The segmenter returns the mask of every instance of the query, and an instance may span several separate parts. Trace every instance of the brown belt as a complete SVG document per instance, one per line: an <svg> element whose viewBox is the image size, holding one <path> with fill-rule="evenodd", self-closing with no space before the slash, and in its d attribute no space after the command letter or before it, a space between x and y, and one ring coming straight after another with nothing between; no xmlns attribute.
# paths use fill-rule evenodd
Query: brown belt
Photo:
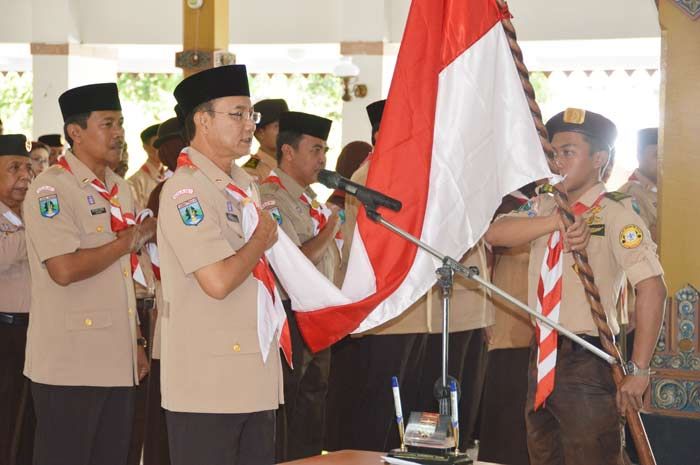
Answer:
<svg viewBox="0 0 700 465"><path fill-rule="evenodd" d="M22 326L27 326L29 321L29 313L10 313L0 312L0 324Z"/></svg>
<svg viewBox="0 0 700 465"><path fill-rule="evenodd" d="M148 298L140 298L136 300L137 308L137 310L141 312L153 310L155 307L155 302L156 304L155 298L151 297L146 297Z"/></svg>
<svg viewBox="0 0 700 465"><path fill-rule="evenodd" d="M582 351L586 350L584 347L573 341L572 341L564 336L560 335L558 337L558 348L561 349L563 342L567 341L571 344L573 353L574 352ZM600 341L601 338L583 334L578 334L579 338L580 337L594 346L602 350L604 350Z"/></svg>

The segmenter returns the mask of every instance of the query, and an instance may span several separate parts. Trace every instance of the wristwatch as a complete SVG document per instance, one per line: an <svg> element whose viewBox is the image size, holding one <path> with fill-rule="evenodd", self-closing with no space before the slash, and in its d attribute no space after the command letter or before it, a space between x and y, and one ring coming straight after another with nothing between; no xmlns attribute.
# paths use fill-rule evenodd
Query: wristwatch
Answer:
<svg viewBox="0 0 700 465"><path fill-rule="evenodd" d="M641 369L632 360L628 360L624 365L626 375L637 376L650 376L651 372L650 368Z"/></svg>
<svg viewBox="0 0 700 465"><path fill-rule="evenodd" d="M148 346L147 339L143 337L139 337L136 341L137 345L143 347L145 350Z"/></svg>

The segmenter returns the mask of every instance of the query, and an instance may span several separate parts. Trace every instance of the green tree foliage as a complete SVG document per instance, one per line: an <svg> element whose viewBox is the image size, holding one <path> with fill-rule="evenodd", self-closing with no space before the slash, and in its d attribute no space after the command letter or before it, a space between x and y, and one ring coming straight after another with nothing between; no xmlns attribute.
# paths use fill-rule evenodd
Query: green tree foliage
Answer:
<svg viewBox="0 0 700 465"><path fill-rule="evenodd" d="M20 74L16 72L9 72L5 74L0 74L0 117L4 124L4 131L6 134L13 133L20 133L30 136L32 129L32 120L33 116L32 107L33 98L32 91L32 73L28 72Z"/></svg>

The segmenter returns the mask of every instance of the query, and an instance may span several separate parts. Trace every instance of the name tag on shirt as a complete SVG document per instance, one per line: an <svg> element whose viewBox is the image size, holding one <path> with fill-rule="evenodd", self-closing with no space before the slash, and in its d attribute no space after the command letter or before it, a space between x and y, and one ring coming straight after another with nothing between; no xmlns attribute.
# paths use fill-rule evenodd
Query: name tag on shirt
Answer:
<svg viewBox="0 0 700 465"><path fill-rule="evenodd" d="M228 220L236 223L239 223L239 219L238 216L232 213L226 213L226 216Z"/></svg>
<svg viewBox="0 0 700 465"><path fill-rule="evenodd" d="M100 208L95 208L90 210L92 216L106 213L106 208L104 207L98 207Z"/></svg>

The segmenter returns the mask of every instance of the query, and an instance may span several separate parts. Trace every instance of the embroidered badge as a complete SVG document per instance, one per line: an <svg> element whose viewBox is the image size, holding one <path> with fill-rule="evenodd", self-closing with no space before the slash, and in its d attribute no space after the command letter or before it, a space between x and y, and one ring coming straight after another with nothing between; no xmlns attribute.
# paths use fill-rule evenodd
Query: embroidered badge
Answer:
<svg viewBox="0 0 700 465"><path fill-rule="evenodd" d="M620 234L620 243L624 248L631 249L638 247L642 243L643 239L643 233L640 227L636 225L628 225L623 228Z"/></svg>
<svg viewBox="0 0 700 465"><path fill-rule="evenodd" d="M106 213L106 208L102 207L98 208L95 208L90 210L92 216Z"/></svg>
<svg viewBox="0 0 700 465"><path fill-rule="evenodd" d="M60 210L58 197L54 194L55 195L50 195L39 198L39 205L41 217L42 216L46 218L51 218L59 214Z"/></svg>
<svg viewBox="0 0 700 465"><path fill-rule="evenodd" d="M93 196L92 195L88 195L87 197L87 201L89 205L95 205L95 201Z"/></svg>
<svg viewBox="0 0 700 465"><path fill-rule="evenodd" d="M193 189L187 188L183 189L181 189L174 193L172 197L173 201L174 200L183 195L189 194L193 194L194 193Z"/></svg>
<svg viewBox="0 0 700 465"><path fill-rule="evenodd" d="M591 235L600 236L605 236L605 224L597 223L591 223L593 224L589 224L589 227Z"/></svg>
<svg viewBox="0 0 700 465"><path fill-rule="evenodd" d="M237 215L233 214L235 213L226 213L226 216L228 220L236 223L239 223L240 221Z"/></svg>
<svg viewBox="0 0 700 465"><path fill-rule="evenodd" d="M36 193L39 194L46 191L47 192L55 192L55 188L51 186L45 185L38 188L37 187Z"/></svg>
<svg viewBox="0 0 700 465"><path fill-rule="evenodd" d="M276 207L273 208L269 210L271 215L279 225L282 225L283 221L281 214L278 208Z"/></svg>
<svg viewBox="0 0 700 465"><path fill-rule="evenodd" d="M227 212L232 213L233 211L233 205L231 201L227 201Z"/></svg>
<svg viewBox="0 0 700 465"><path fill-rule="evenodd" d="M344 224L346 220L346 216L345 211L344 209L340 210L339 210L338 214L341 224Z"/></svg>
<svg viewBox="0 0 700 465"><path fill-rule="evenodd" d="M182 220L185 225L191 226L195 226L199 224L204 219L204 214L201 205L196 197L187 201L177 205L178 210Z"/></svg>
<svg viewBox="0 0 700 465"><path fill-rule="evenodd" d="M274 200L269 200L263 203L261 208L264 209L268 209L266 208L274 206L276 205L276 201Z"/></svg>

